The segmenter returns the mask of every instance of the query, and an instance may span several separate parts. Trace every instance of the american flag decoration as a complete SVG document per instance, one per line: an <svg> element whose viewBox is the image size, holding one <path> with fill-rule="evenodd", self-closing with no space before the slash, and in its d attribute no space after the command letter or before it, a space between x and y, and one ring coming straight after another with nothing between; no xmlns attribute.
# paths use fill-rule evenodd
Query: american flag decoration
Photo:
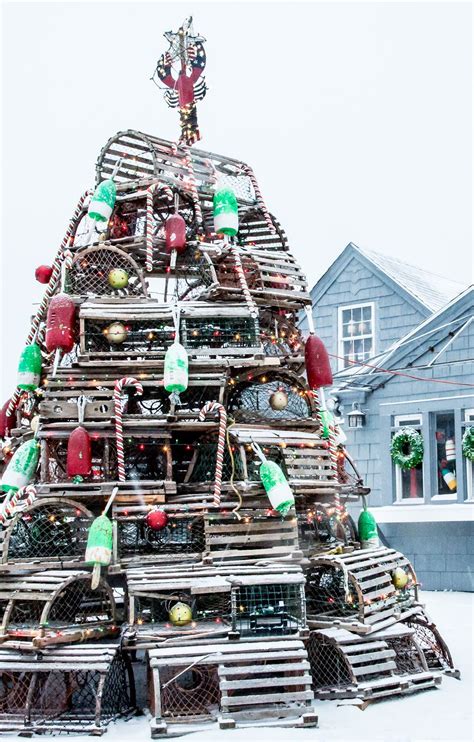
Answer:
<svg viewBox="0 0 474 742"><path fill-rule="evenodd" d="M161 82L166 88L164 96L169 106L173 108L179 107L181 132L180 143L190 145L201 139L198 124L196 102L203 99L207 90L205 79L202 74L206 64L206 56L203 44L205 40L202 36L194 34L190 16L176 32L168 31L164 35L169 43L169 49L159 59L152 79L159 88Z"/></svg>

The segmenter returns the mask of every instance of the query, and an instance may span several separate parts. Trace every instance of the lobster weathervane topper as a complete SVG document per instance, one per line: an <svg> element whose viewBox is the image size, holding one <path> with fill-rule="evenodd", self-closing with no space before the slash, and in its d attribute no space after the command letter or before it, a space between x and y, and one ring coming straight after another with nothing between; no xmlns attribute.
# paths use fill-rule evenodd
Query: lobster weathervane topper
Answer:
<svg viewBox="0 0 474 742"><path fill-rule="evenodd" d="M166 86L165 99L171 108L179 107L181 131L180 143L192 144L201 139L198 124L196 102L203 99L207 90L205 79L202 75L206 62L206 57L203 43L205 39L198 35L194 35L191 16L183 24L176 33L170 31L163 34L170 45L168 51L161 56L158 62L152 80L160 87L155 77Z"/></svg>

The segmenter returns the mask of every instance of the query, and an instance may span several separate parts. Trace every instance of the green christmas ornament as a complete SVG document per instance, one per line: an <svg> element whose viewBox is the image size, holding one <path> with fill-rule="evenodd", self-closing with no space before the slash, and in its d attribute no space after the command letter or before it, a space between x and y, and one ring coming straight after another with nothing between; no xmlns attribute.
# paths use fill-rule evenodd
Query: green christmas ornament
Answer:
<svg viewBox="0 0 474 742"><path fill-rule="evenodd" d="M238 231L238 205L236 197L232 189L225 187L217 189L214 195L213 203L214 225L214 229L217 234L222 234L230 236L236 235Z"/></svg>
<svg viewBox="0 0 474 742"><path fill-rule="evenodd" d="M374 515L366 508L365 501L364 503L364 508L359 515L358 524L359 539L361 543L362 549L374 548L380 546L379 541L376 521Z"/></svg>
<svg viewBox="0 0 474 742"><path fill-rule="evenodd" d="M390 451L393 462L402 469L408 470L416 467L422 462L424 451L423 437L416 429L409 427L404 427L395 433L392 439Z"/></svg>
<svg viewBox="0 0 474 742"><path fill-rule="evenodd" d="M27 391L33 391L39 386L42 368L42 362L41 351L39 347L35 342L26 346L21 354L18 369L17 384L20 389Z"/></svg>
<svg viewBox="0 0 474 742"><path fill-rule="evenodd" d="M165 390L173 395L177 396L188 388L188 373L189 363L187 351L179 342L174 342L168 349L165 356L164 365L164 384Z"/></svg>
<svg viewBox="0 0 474 742"><path fill-rule="evenodd" d="M116 201L116 185L112 179L104 180L98 185L90 202L88 209L88 214L91 219L100 222L107 222L111 215Z"/></svg>
<svg viewBox="0 0 474 742"><path fill-rule="evenodd" d="M474 461L474 427L467 427L463 435L462 442L462 452L465 458L470 461Z"/></svg>
<svg viewBox="0 0 474 742"><path fill-rule="evenodd" d="M1 489L6 490L12 490L16 491L30 483L34 477L39 459L39 445L35 438L22 444L15 452L4 472L1 482Z"/></svg>

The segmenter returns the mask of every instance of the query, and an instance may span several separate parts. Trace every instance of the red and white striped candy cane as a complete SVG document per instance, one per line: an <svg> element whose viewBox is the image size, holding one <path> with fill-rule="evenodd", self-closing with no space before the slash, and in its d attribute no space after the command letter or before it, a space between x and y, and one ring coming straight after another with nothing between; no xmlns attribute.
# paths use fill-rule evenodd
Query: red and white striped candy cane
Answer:
<svg viewBox="0 0 474 742"><path fill-rule="evenodd" d="M219 426L216 458L215 483L213 497L213 505L218 507L220 505L221 497L223 467L227 418L227 413L223 405L215 401L209 401L202 408L199 415L199 420L204 421L206 414L218 411L219 417Z"/></svg>
<svg viewBox="0 0 474 742"><path fill-rule="evenodd" d="M5 526L6 522L14 516L20 507L26 507L33 503L36 499L36 488L32 485L28 485L21 488L10 497L4 502L0 510L0 525Z"/></svg>
<svg viewBox="0 0 474 742"><path fill-rule="evenodd" d="M63 253L70 244L78 224L84 212L84 203L92 191L87 190L81 197L71 218L60 246L52 266L52 274L40 305L32 321L29 333L26 342L27 345L31 344L36 336L40 324L45 318L50 299L57 289L60 282L61 276ZM17 407L22 391L17 388L11 398L7 411L7 415L11 414Z"/></svg>
<svg viewBox="0 0 474 742"><path fill-rule="evenodd" d="M138 395L143 395L143 388L142 384L132 377L124 377L115 382L114 391L114 402L115 426L118 472L118 480L124 483L125 479L124 444L123 443L123 415L121 394L124 387L129 386L134 386Z"/></svg>
<svg viewBox="0 0 474 742"><path fill-rule="evenodd" d="M191 194L193 200L195 211L196 221L199 228L203 226L203 218L195 175L189 147L183 147L184 153L184 159L188 173L189 183Z"/></svg>
<svg viewBox="0 0 474 742"><path fill-rule="evenodd" d="M149 273L153 268L153 207L154 195L156 190L162 190L168 201L173 202L173 192L169 186L155 181L147 190L146 224L146 269Z"/></svg>
<svg viewBox="0 0 474 742"><path fill-rule="evenodd" d="M255 317L258 316L258 308L251 295L245 275L239 250L234 244L229 248L234 258L236 270L241 288L246 302L250 311L251 316Z"/></svg>
<svg viewBox="0 0 474 742"><path fill-rule="evenodd" d="M252 184L254 190L257 203L258 206L263 213L268 226L272 234L276 234L276 230L270 214L267 208L265 203L257 180L253 170L250 166L244 164L241 170L244 174L248 176Z"/></svg>

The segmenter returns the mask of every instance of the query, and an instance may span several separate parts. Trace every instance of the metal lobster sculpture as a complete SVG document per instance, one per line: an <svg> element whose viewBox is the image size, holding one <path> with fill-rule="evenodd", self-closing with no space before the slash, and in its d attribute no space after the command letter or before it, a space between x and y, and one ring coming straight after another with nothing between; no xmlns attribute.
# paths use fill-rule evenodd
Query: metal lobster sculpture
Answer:
<svg viewBox="0 0 474 742"><path fill-rule="evenodd" d="M192 144L201 139L198 124L196 102L204 98L207 88L202 74L206 63L206 57L203 43L205 39L198 35L194 35L192 31L192 18L190 17L183 24L176 34L172 31L163 34L170 44L170 49L159 58L153 79L156 74L159 79L168 89L165 93L165 99L171 108L179 107L181 132L180 143ZM177 76L173 76L173 71L177 72Z"/></svg>

